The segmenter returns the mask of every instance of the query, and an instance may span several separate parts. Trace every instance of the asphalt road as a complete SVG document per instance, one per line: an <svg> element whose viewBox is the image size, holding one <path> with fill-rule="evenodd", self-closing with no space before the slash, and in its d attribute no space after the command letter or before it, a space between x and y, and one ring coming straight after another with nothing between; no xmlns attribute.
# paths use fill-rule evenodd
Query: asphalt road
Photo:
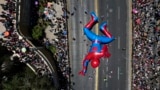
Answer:
<svg viewBox="0 0 160 90"><path fill-rule="evenodd" d="M86 53L87 55L88 48L89 43L84 34L82 29L83 29L84 24L90 19L90 15L85 14L84 11L87 10L93 11L94 9L93 5L95 4L90 0L84 0L86 1L80 0L69 0L71 1L66 3L68 3L68 9L71 13L74 12L74 14L72 17L70 14L69 18L70 17L68 21L69 23L69 41L70 47L69 45L70 53L70 58L72 71L73 77L71 77L72 85L74 90L94 90L95 86L94 79L89 79L89 76L94 77L93 75L94 69L91 69L89 66L88 68L88 72L85 77L83 76L78 75L78 73L82 68L82 61L85 55ZM74 8L75 6L76 10ZM75 38L75 40L72 39ZM79 22L81 21L82 23Z"/></svg>
<svg viewBox="0 0 160 90"><path fill-rule="evenodd" d="M126 42L128 35L127 37L127 32L128 32L126 28L128 27L126 26L127 20L127 5L126 1L122 0L102 0L104 1L99 1L99 16L103 17L105 17L100 19L100 22L107 21L109 30L116 39L115 41L110 44L109 50L112 55L108 60L107 62L107 59L105 59L101 61L101 65L99 68L99 86L98 90L126 90L127 80L128 80L126 74L127 76L127 59L126 55L128 55L125 51L129 49L126 48L127 40ZM108 80L104 82L104 78L108 78ZM122 50L125 48L126 50Z"/></svg>
<svg viewBox="0 0 160 90"><path fill-rule="evenodd" d="M68 9L71 13L74 12L73 16L69 16L68 24L69 34L69 46L70 60L72 71L73 77L71 77L71 83L73 87L74 90L126 90L127 81L126 70L127 72L126 54L127 56L126 49L127 51L126 45L127 33L126 25L127 19L127 4L125 1L109 0L69 0L67 6L68 4ZM90 16L91 15L83 13L86 11L88 12L95 11L96 13L99 17L99 24L107 20L109 31L115 36L116 40L110 44L109 50L112 55L109 59L109 60L103 58L101 61L100 67L96 70L91 68L89 63L88 71L85 77L77 75L79 74L77 73L81 70L82 66L82 61L89 48L90 42L85 36L83 33L83 26L87 23L90 18ZM93 31L97 32L100 34L97 29L99 27L95 26ZM105 78L108 78L108 81L104 81ZM126 50L122 50L124 47ZM90 76L93 79L89 79ZM76 10L74 8L75 6ZM75 40L72 39L75 38ZM82 23L79 22L81 21Z"/></svg>

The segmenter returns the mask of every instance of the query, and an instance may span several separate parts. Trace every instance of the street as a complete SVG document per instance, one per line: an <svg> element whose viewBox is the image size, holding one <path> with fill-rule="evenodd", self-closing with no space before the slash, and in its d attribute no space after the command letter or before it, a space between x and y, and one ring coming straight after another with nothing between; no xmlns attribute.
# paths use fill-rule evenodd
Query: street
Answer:
<svg viewBox="0 0 160 90"><path fill-rule="evenodd" d="M78 2L74 0L70 0L72 1L68 2L69 5L68 6L71 13L74 12L74 15L70 17L68 22L70 22L68 26L69 26L68 31L69 29L69 37L70 51L70 58L72 71L73 77L71 77L71 83L73 87L73 89L78 89L78 88L82 90L88 89L89 90L93 90L94 88L94 80L90 79L95 76L92 75L94 74L91 74L94 70L89 67L88 69L88 73L85 77L78 75L78 73L82 68L82 61L85 55L86 53L87 55L88 48L87 44L90 44L84 35L82 28L83 28L84 24L85 23L89 20L90 16L91 15L86 15L84 11L85 10L89 8L93 10L93 5L89 5L89 7L86 6L88 5L84 4L88 2L82 2L78 1ZM92 4L92 2L89 3ZM73 39L74 37L75 39L75 40Z"/></svg>
<svg viewBox="0 0 160 90"><path fill-rule="evenodd" d="M73 89L78 90L127 90L127 72L127 62L126 64L127 59L126 55L128 55L127 50L128 50L126 45L127 45L127 24L126 26L127 20L127 3L126 1L106 0L101 1L95 0L94 1L90 0L85 1L79 0L80 1L70 0L67 5L68 5L68 10L72 13L72 17L70 14L69 18L68 22L69 22L68 26L69 34L69 44L70 60L72 71L73 77L71 77L71 84L73 85ZM84 77L77 74L82 68L82 62L88 50L91 43L86 37L83 33L83 27L90 19L90 15L88 14L92 11L93 11L97 14L99 18L99 23L97 24L100 24L107 21L109 30L116 39L116 40L109 44L109 50L112 55L109 59L106 59L102 58L101 63L99 68L95 70L95 69L91 68L90 64L89 63L88 71ZM100 34L102 33L98 32L99 25L95 25L97 26L94 26L93 31L96 33ZM104 79L108 78L107 81ZM84 13L87 11L89 13Z"/></svg>
<svg viewBox="0 0 160 90"><path fill-rule="evenodd" d="M126 90L127 80L126 71L127 73L127 62L126 64L127 59L126 54L127 56L126 50L129 50L126 48L127 42L127 32L128 32L126 28L127 18L127 10L126 1L108 0L107 1L99 2L99 16L104 16L103 20L101 19L100 19L101 21L100 22L106 21L108 22L108 26L109 30L112 34L117 39L110 44L109 45L109 50L112 55L108 60L108 62L107 64L107 60L101 61L101 65L99 68L99 86L98 90ZM108 78L107 82L105 82L102 80L106 77ZM105 6L106 8L103 7Z"/></svg>

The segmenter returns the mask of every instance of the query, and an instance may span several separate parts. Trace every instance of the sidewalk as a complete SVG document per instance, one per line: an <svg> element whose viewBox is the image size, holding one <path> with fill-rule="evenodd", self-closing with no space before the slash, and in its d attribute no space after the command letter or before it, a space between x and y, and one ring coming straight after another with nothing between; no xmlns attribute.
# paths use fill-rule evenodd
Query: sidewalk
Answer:
<svg viewBox="0 0 160 90"><path fill-rule="evenodd" d="M46 39L47 37L51 44L53 41L53 40L57 39L57 36L55 34L59 32L60 29L61 31L64 27L63 23L60 23L61 28L58 27L58 19L61 18L62 18L63 12L62 10L63 6L64 5L59 4L59 5L53 2L53 7L55 10L56 11L55 16L54 15L52 19L51 22L52 20L52 25L50 25L45 29L46 37Z"/></svg>
<svg viewBox="0 0 160 90"><path fill-rule="evenodd" d="M128 66L127 64L128 70L128 78L127 83L128 81L128 86L126 88L127 90L131 90L132 88L131 89L132 85L132 13L131 15L132 7L132 1L128 1L128 30L129 28L128 35L128 51L129 55L128 56Z"/></svg>
<svg viewBox="0 0 160 90"><path fill-rule="evenodd" d="M6 29L2 22L0 22L0 33L4 32L5 30L6 32ZM0 4L6 4L5 3L7 2L4 0L0 0ZM2 13L1 12L5 10L2 9L2 6L0 5L0 16ZM4 19L2 18L0 17L0 19Z"/></svg>
<svg viewBox="0 0 160 90"><path fill-rule="evenodd" d="M59 76L59 78L63 78L64 79L59 81L63 86L60 87L61 89L68 90L67 88L69 88L69 84L68 86L70 79L70 68L68 56L68 38L67 31L68 33L66 26L65 27L66 23L66 19L64 15L65 3L63 5L63 2L59 2L55 3L52 3L52 4L51 8L47 9L46 7L46 13L47 11L47 10L53 13L49 13L50 16L54 16L47 19L51 20L52 24L53 25L50 25L45 29L46 37L53 46L55 46L56 49L54 55L56 58L57 63L58 61L57 66L60 70L57 72L62 73L62 76ZM68 82L63 82L66 81ZM47 14L46 15L47 17Z"/></svg>

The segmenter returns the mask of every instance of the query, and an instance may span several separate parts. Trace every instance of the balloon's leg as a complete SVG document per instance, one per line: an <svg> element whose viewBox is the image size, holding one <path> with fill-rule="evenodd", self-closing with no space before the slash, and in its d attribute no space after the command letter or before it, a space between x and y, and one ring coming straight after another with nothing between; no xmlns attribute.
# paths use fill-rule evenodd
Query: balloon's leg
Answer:
<svg viewBox="0 0 160 90"><path fill-rule="evenodd" d="M102 25L101 23L100 30L105 36L106 36L110 38L112 37L111 33L107 30L107 23L103 23Z"/></svg>
<svg viewBox="0 0 160 90"><path fill-rule="evenodd" d="M87 27L90 31L94 25L98 22L98 18L94 12L91 12L91 19L85 26L86 29Z"/></svg>
<svg viewBox="0 0 160 90"><path fill-rule="evenodd" d="M87 69L89 61L90 60L83 60L83 68L79 73L80 75L85 76L86 71L87 73Z"/></svg>

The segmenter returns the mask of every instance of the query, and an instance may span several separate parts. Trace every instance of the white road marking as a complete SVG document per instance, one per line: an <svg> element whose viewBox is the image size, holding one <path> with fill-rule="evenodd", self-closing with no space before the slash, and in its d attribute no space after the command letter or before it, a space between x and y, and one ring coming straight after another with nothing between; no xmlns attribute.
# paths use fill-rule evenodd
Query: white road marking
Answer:
<svg viewBox="0 0 160 90"><path fill-rule="evenodd" d="M107 59L106 63L107 62L108 65L108 59L107 57L106 61Z"/></svg>
<svg viewBox="0 0 160 90"><path fill-rule="evenodd" d="M108 9L108 3L106 6L106 9Z"/></svg>
<svg viewBox="0 0 160 90"><path fill-rule="evenodd" d="M119 66L117 71L118 77L118 81L119 79Z"/></svg>
<svg viewBox="0 0 160 90"><path fill-rule="evenodd" d="M118 19L120 19L120 7L118 7Z"/></svg>
<svg viewBox="0 0 160 90"><path fill-rule="evenodd" d="M113 9L109 9L109 12L112 13L113 11Z"/></svg>
<svg viewBox="0 0 160 90"><path fill-rule="evenodd" d="M106 72L108 72L108 65L106 68Z"/></svg>
<svg viewBox="0 0 160 90"><path fill-rule="evenodd" d="M82 2L84 1L80 0L80 4L82 8Z"/></svg>
<svg viewBox="0 0 160 90"><path fill-rule="evenodd" d="M107 60L106 63L107 67L106 65L106 70L108 73L108 58L105 60Z"/></svg>
<svg viewBox="0 0 160 90"><path fill-rule="evenodd" d="M109 17L109 14L107 12L106 17Z"/></svg>
<svg viewBox="0 0 160 90"><path fill-rule="evenodd" d="M106 87L108 87L108 82L106 82Z"/></svg>
<svg viewBox="0 0 160 90"><path fill-rule="evenodd" d="M120 37L118 35L118 49L120 49Z"/></svg>

